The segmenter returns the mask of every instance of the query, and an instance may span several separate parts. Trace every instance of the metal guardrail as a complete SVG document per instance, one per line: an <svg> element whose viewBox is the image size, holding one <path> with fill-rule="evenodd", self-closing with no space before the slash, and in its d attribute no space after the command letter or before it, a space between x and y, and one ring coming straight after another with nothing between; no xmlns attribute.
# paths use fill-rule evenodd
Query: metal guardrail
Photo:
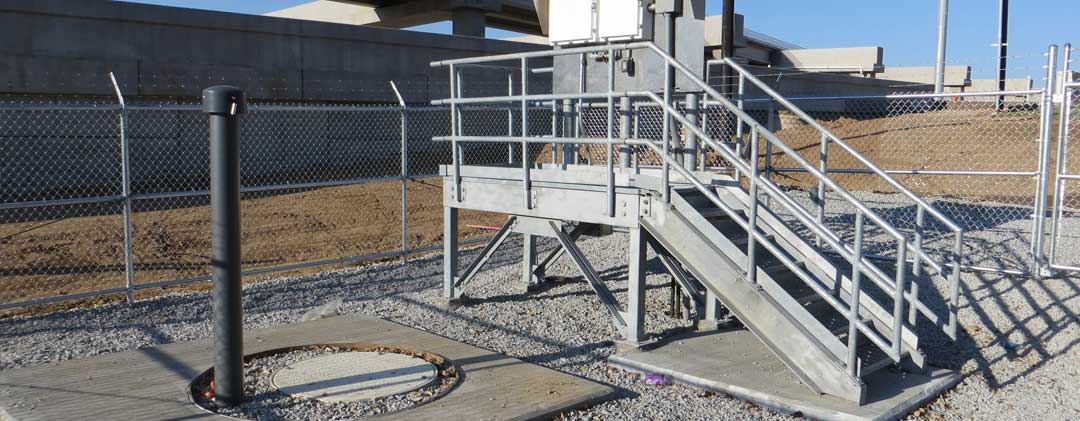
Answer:
<svg viewBox="0 0 1080 421"><path fill-rule="evenodd" d="M753 250L759 242L779 257L781 261L837 310L849 315L849 322L896 361L901 359L905 302L909 302L912 321L916 312L921 313L944 330L950 337L955 338L957 329L956 317L963 238L963 230L953 221L935 209L826 129L818 125L824 136L860 158L880 177L920 205L919 215L929 213L954 233L955 241L951 273L924 251L918 239L914 242L824 173L803 159L782 140L668 54L652 43L640 42L623 45L596 46L433 62L432 67L449 66L452 85L461 81L455 66L489 62L519 61L523 73L527 72L529 58L575 55L606 51L613 56L615 49L648 49L665 61L665 87L662 98L651 92L617 92L614 85L614 61L609 62L608 92L567 94L529 95L527 86L523 84L520 96L511 97L465 98L452 86L449 99L434 102L450 105L452 110L462 104L521 102L523 115L527 113L526 105L529 100L562 100L607 99L607 155L609 203L614 206L613 146L620 143L647 146L662 157L662 189L665 202L670 202L672 168L746 230L751 238L748 247L748 274L756 273ZM857 286L862 274L867 276L894 299L893 338L887 341L857 317L859 305L857 292L850 305L843 303L811 281L811 277L793 261L785 256L761 233L755 215L759 188L794 213L800 221L852 263L854 281ZM848 244L784 193L783 189L760 173L757 163L757 141L760 137L790 156L820 183L820 191L828 187L858 209L857 232L861 233L865 216L897 240L897 268L895 280L891 280L867 257L862 254L862 236L853 244ZM754 203L749 220L744 220L672 156L672 119L677 119L683 128L697 136L709 147L735 166L737 174L747 174ZM745 125L751 129L753 163L746 162L739 153L714 140L672 105L673 78L676 71L687 77L711 98L737 117L740 126ZM614 98L645 98L662 107L664 119L661 144L657 145L651 141L615 138L614 133ZM950 281L949 314L947 324L920 301L917 288L906 294L907 252L914 252L916 267L921 260ZM567 144L583 141L581 137L530 137L527 126L523 125L520 135L486 139L492 142L521 142L523 152L527 153L529 143ZM452 142L455 199L460 201L460 183L459 142L485 139L460 137L456 127L461 123L453 118L451 135L434 139ZM530 164L523 159L522 180L526 208L530 207ZM857 334L849 338L849 353L855 355ZM742 78L769 88L744 70ZM813 120L800 111L802 118Z"/></svg>

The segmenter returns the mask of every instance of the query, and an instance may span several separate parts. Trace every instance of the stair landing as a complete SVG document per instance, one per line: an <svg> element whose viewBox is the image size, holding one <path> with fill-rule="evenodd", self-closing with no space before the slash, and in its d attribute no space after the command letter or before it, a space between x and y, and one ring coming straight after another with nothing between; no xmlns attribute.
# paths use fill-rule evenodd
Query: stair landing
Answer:
<svg viewBox="0 0 1080 421"><path fill-rule="evenodd" d="M957 384L961 379L960 373L950 370L930 367L926 373L906 373L893 368L883 369L862 379L868 384L866 405L860 406L840 398L816 393L801 383L779 359L748 330L734 330L692 333L667 339L654 348L609 356L609 364L628 371L666 374L676 382L692 387L721 393L787 414L795 414L814 419L847 420L888 420L901 418Z"/></svg>

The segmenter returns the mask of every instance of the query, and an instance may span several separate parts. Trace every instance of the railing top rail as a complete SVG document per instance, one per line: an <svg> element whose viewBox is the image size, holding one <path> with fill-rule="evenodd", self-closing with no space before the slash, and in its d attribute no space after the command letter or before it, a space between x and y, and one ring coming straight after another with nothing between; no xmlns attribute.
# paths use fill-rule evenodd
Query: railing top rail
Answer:
<svg viewBox="0 0 1080 421"><path fill-rule="evenodd" d="M505 54L436 61L430 62L430 67L437 68L452 65L465 65L535 58L549 57L607 51L613 49L623 50L628 49L633 49L650 48L652 42L633 42L635 43L617 44L610 44L580 47Z"/></svg>
<svg viewBox="0 0 1080 421"><path fill-rule="evenodd" d="M964 231L957 223L942 213L891 176L851 146L840 137L836 135L823 126L814 119L763 82L757 79L743 67L731 59L725 59L732 68L747 77L750 82L756 85L767 94L783 105L821 133L827 136L832 141L839 145L859 161L872 170L881 178L924 209L955 233ZM716 93L716 98L722 101L726 101L729 108L737 108L726 99ZM667 54L662 54L670 62L674 60ZM768 136L772 136L771 132L765 131ZM715 92L711 87L707 91ZM793 154L797 159L799 154Z"/></svg>

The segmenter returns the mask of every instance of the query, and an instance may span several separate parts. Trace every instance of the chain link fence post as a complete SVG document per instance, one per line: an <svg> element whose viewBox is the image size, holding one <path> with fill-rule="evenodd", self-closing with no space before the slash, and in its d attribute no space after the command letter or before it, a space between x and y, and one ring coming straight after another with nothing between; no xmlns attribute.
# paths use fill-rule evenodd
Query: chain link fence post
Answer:
<svg viewBox="0 0 1080 421"><path fill-rule="evenodd" d="M122 185L121 194L123 198L123 246L125 270L125 288L126 300L129 304L134 302L134 268L133 257L131 179L130 150L129 139L127 135L127 109L125 100L114 73L110 72L110 79L120 106L119 121L119 130L121 159Z"/></svg>

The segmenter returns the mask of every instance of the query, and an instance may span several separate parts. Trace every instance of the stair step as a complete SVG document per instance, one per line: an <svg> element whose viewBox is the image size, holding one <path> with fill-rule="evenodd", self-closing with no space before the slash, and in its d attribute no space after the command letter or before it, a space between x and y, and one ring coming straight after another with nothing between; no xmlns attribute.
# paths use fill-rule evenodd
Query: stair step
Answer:
<svg viewBox="0 0 1080 421"><path fill-rule="evenodd" d="M760 268L767 273L772 273L778 270L785 270L790 271L790 268L782 262L778 260L774 260L769 263L765 266L761 266ZM805 270L806 266L804 262L800 261L796 261L795 265ZM792 276L797 277L792 271Z"/></svg>
<svg viewBox="0 0 1080 421"><path fill-rule="evenodd" d="M744 248L748 245L749 241L749 237L748 236L732 240L732 243L739 247ZM770 241L774 241L776 236L768 234L764 237Z"/></svg>
<svg viewBox="0 0 1080 421"><path fill-rule="evenodd" d="M717 207L711 207L699 210L700 214L707 219L730 219L728 213L721 208ZM742 210L736 209L735 213L741 217L746 219L746 212Z"/></svg>

